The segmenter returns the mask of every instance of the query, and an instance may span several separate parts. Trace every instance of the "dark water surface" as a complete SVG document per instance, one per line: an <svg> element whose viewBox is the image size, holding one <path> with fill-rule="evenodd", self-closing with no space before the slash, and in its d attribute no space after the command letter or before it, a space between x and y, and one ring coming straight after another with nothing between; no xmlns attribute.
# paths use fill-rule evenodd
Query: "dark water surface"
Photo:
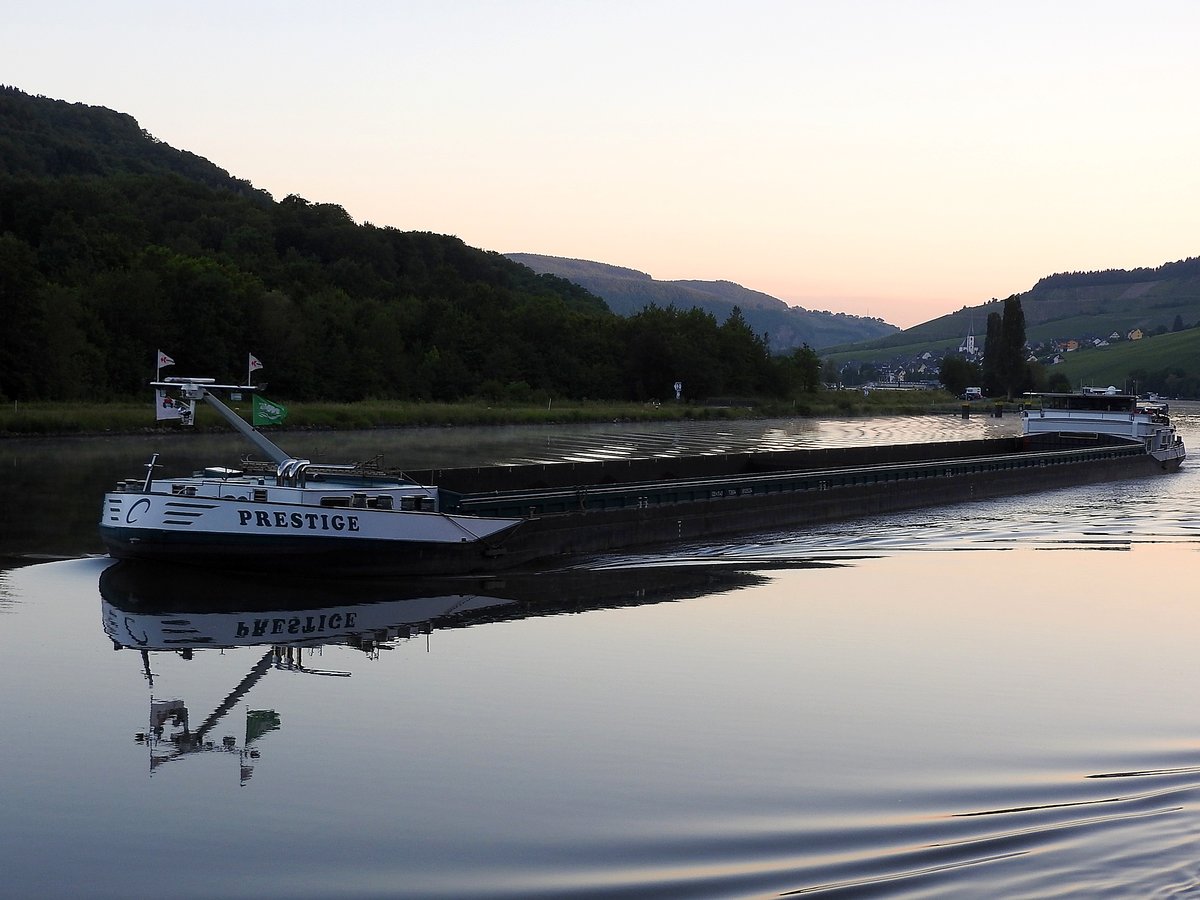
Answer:
<svg viewBox="0 0 1200 900"><path fill-rule="evenodd" d="M0 443L1 555L19 564L0 573L0 896L360 897L761 897L782 895L956 897L1144 897L1200 894L1200 589L1200 466L1159 478L1067 489L644 555L609 556L565 572L503 578L340 584L292 583L283 572L258 581L113 565L102 557L31 563L31 555L93 554L101 492L159 450L168 467L227 461L241 451L223 438ZM385 438L389 463L421 465L735 448L964 438L1016 427L1015 421L926 418L658 428L435 430L355 436L364 448ZM1194 454L1200 453L1200 416L1182 405L1175 418ZM285 447L324 458L351 438L323 435L330 448Z"/></svg>

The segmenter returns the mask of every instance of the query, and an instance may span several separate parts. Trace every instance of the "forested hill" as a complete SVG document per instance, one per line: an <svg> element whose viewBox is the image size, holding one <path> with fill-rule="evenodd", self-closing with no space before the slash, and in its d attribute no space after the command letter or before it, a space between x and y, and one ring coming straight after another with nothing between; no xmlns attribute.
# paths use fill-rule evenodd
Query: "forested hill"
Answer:
<svg viewBox="0 0 1200 900"><path fill-rule="evenodd" d="M95 399L144 396L158 348L176 359L175 373L239 378L249 351L262 360L275 396L302 399L528 399L541 398L644 399L669 397L673 381L684 381L686 397L782 394L796 372L796 360L772 360L765 342L738 315L721 322L700 311L656 310L621 319L587 289L447 236L356 224L343 208L290 196L279 201L198 156L163 145L124 113L0 89L0 400Z"/></svg>
<svg viewBox="0 0 1200 900"><path fill-rule="evenodd" d="M605 300L613 311L624 316L632 315L652 304L662 308L673 307L683 310L697 308L710 313L723 322L737 306L753 330L768 335L773 352L786 352L805 344L816 349L895 334L899 329L879 319L792 307L777 298L728 281L679 280L660 281L641 271L603 263L526 253L508 253L509 258L525 264L535 271L560 276L578 284Z"/></svg>
<svg viewBox="0 0 1200 900"><path fill-rule="evenodd" d="M271 196L193 153L172 148L143 130L132 116L103 108L27 95L14 87L0 86L0 175L47 177L134 174L178 175L199 184L224 189L268 204Z"/></svg>

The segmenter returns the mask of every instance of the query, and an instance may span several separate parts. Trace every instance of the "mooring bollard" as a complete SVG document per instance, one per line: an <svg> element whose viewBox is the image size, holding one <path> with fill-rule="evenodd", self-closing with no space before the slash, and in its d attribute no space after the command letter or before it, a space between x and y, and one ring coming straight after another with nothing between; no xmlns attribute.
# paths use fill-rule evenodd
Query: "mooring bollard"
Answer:
<svg viewBox="0 0 1200 900"><path fill-rule="evenodd" d="M961 415L963 420L968 420L970 417L970 404L964 402L961 407Z"/></svg>

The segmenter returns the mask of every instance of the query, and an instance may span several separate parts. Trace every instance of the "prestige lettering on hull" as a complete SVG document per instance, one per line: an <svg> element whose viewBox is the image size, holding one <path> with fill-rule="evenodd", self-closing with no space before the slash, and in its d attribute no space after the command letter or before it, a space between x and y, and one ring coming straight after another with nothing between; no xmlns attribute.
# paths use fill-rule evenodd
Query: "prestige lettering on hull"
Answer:
<svg viewBox="0 0 1200 900"><path fill-rule="evenodd" d="M278 511L271 513L266 511L238 509L239 526L244 527L325 530L356 532L360 530L358 516L343 514L286 512Z"/></svg>

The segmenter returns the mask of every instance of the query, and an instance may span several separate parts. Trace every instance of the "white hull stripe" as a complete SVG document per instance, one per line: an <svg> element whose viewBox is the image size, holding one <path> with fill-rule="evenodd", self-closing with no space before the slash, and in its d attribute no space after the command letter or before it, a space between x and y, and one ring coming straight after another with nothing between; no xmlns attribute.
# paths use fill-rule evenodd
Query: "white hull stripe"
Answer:
<svg viewBox="0 0 1200 900"><path fill-rule="evenodd" d="M338 539L430 543L459 543L480 541L509 529L523 521L515 518L486 518L430 512L320 507L285 504L265 504L242 500L232 500L209 503L180 501L167 495L124 493L110 493L105 497L102 527L119 530L125 533L168 531L231 537L273 537Z"/></svg>

